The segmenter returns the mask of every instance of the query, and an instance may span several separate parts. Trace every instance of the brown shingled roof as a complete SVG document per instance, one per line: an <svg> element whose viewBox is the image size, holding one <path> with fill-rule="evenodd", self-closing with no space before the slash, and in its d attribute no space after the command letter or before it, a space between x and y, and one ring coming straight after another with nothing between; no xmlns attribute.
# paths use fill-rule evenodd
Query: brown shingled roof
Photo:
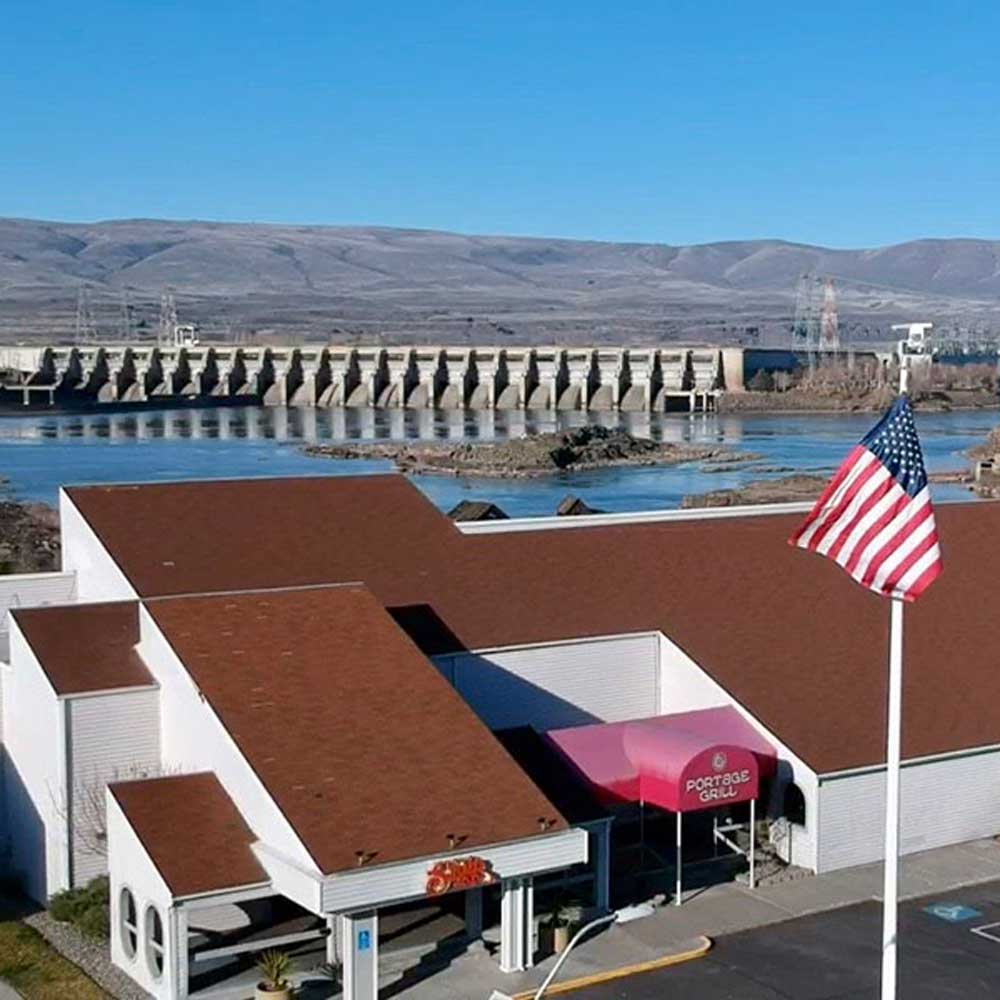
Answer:
<svg viewBox="0 0 1000 1000"><path fill-rule="evenodd" d="M130 825L173 895L183 897L238 888L268 882L268 877L250 847L256 838L213 773L197 773L116 783L108 785Z"/></svg>
<svg viewBox="0 0 1000 1000"><path fill-rule="evenodd" d="M786 545L799 516L755 515L464 536L402 475L71 489L70 496L141 594L361 580L430 653L660 629L819 773L883 762L887 604L850 581L834 564ZM946 572L921 600L906 610L906 692L903 754L911 758L1000 742L1000 683L992 596L996 589L992 552L1000 535L1000 503L943 504L937 512ZM198 518L178 519L176 509L198 510Z"/></svg>
<svg viewBox="0 0 1000 1000"><path fill-rule="evenodd" d="M138 641L138 603L133 601L74 605L52 605L26 609L12 609L11 613L57 695L71 695L133 687L152 686L155 682L133 648Z"/></svg>
<svg viewBox="0 0 1000 1000"><path fill-rule="evenodd" d="M376 864L444 853L452 833L468 848L539 835L541 817L554 823L549 829L566 829L566 821L525 775L457 693L363 586L332 587L149 600L146 608L322 871L328 873L356 868L359 852Z"/></svg>
<svg viewBox="0 0 1000 1000"><path fill-rule="evenodd" d="M357 570L381 564L389 568L388 551L404 566L413 566L443 535L460 542L459 530L404 478L395 474L370 476L208 481L142 485L73 487L65 490L141 597L269 588L360 580ZM190 517L178 517L178 511L190 511ZM395 603L394 594L387 593L387 603Z"/></svg>

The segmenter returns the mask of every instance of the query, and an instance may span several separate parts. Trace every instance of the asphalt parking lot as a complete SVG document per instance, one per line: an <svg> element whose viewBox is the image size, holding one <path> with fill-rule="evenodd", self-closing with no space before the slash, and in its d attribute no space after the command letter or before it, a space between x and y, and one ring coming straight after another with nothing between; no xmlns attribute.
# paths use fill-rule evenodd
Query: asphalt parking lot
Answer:
<svg viewBox="0 0 1000 1000"><path fill-rule="evenodd" d="M719 938L709 956L686 964L583 990L576 994L583 1000L845 1000L878 1000L882 909L876 901L789 921L757 930ZM994 1000L1000 996L1000 881L948 894L905 903L900 910L900 1000Z"/></svg>

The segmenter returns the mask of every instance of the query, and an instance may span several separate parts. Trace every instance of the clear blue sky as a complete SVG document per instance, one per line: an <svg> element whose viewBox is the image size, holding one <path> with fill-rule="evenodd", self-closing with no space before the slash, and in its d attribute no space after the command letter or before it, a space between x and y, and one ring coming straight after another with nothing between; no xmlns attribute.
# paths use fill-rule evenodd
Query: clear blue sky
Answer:
<svg viewBox="0 0 1000 1000"><path fill-rule="evenodd" d="M827 4L666 0L651 2L476 0L462 3L296 2L6 0L0 25L0 215L79 220L135 216L315 223L364 223L503 233L680 243L770 236L841 246L867 246L924 236L1000 236L1000 3L884 0Z"/></svg>

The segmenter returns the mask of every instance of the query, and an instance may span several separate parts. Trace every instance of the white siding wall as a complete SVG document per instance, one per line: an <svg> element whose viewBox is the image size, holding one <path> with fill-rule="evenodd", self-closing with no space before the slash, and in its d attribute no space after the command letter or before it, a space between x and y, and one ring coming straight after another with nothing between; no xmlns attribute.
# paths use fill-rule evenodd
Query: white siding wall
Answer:
<svg viewBox="0 0 1000 1000"><path fill-rule="evenodd" d="M13 873L21 878L28 895L42 903L54 892L68 887L68 850L65 805L66 775L64 717L63 708L16 623L11 624L11 668L5 669L3 698L4 730L3 758L6 814L11 847L10 863Z"/></svg>
<svg viewBox="0 0 1000 1000"><path fill-rule="evenodd" d="M7 802L6 751L3 738L4 712L4 688L10 686L10 677L11 669L9 663L0 660L0 876L8 876L11 862L10 854L11 848L11 841Z"/></svg>
<svg viewBox="0 0 1000 1000"><path fill-rule="evenodd" d="M315 863L244 757L211 707L203 697L145 607L140 605L140 640L138 652L160 687L161 748L164 768L185 772L213 770L250 827L259 838L298 864L317 871ZM322 733L316 733L316 739L322 739ZM290 725L297 724L296 720L289 720Z"/></svg>
<svg viewBox="0 0 1000 1000"><path fill-rule="evenodd" d="M664 714L705 709L733 704L733 699L680 648L661 633L658 637L660 669L660 698L659 713Z"/></svg>
<svg viewBox="0 0 1000 1000"><path fill-rule="evenodd" d="M176 994L176 977L175 958L177 953L176 928L170 907L171 894L114 799L108 794L107 811L111 893L111 960L159 1000L171 1000ZM144 937L144 920L148 905L157 906L163 923L166 950L164 974L159 981L155 981L149 970ZM135 898L139 931L139 941L135 957L130 959L123 948L120 930L120 896L122 887L127 887Z"/></svg>
<svg viewBox="0 0 1000 1000"><path fill-rule="evenodd" d="M72 820L71 875L74 886L84 885L93 878L106 872L106 849L94 832L106 830L103 812L106 785L109 781L133 779L160 773L159 692L155 689L139 689L66 700L69 780Z"/></svg>
<svg viewBox="0 0 1000 1000"><path fill-rule="evenodd" d="M529 724L543 730L601 721L622 721L657 714L658 643L656 634L643 634L457 654L435 658L436 664L488 726L495 729Z"/></svg>
<svg viewBox="0 0 1000 1000"><path fill-rule="evenodd" d="M754 718L702 669L677 645L661 633L659 637L660 677L660 701L658 710L661 715L730 705L734 707L777 749L779 760L778 778L769 811L773 814L777 812L784 786L791 780L802 790L806 805L806 825L791 825L787 842L781 848L782 855L793 864L812 870L817 868L817 840L819 821L817 776L812 770Z"/></svg>
<svg viewBox="0 0 1000 1000"><path fill-rule="evenodd" d="M46 573L20 574L0 577L0 661L9 661L9 611L13 609L53 604L73 603L76 599L76 577L74 573Z"/></svg>
<svg viewBox="0 0 1000 1000"><path fill-rule="evenodd" d="M1000 834L1000 750L904 766L901 775L901 853L906 854ZM885 771L878 771L821 780L819 794L820 822L819 851L819 871L825 871L878 861L883 858Z"/></svg>
<svg viewBox="0 0 1000 1000"><path fill-rule="evenodd" d="M62 568L64 572L76 573L77 578L78 600L91 602L108 600L133 599L138 595L65 492L61 490L59 496L60 520L62 551ZM150 539L150 544L155 545L155 539Z"/></svg>
<svg viewBox="0 0 1000 1000"><path fill-rule="evenodd" d="M323 881L322 904L325 912L342 912L410 899L426 898L427 869L434 861L462 857L460 852L429 860L425 859L384 866L370 871L348 872L328 877ZM496 875L501 879L526 876L559 869L588 861L588 834L582 828L572 828L552 835L534 837L524 841L476 848L476 855L489 862ZM267 857L260 853L262 863L267 867ZM277 888L280 882L275 877L274 884Z"/></svg>

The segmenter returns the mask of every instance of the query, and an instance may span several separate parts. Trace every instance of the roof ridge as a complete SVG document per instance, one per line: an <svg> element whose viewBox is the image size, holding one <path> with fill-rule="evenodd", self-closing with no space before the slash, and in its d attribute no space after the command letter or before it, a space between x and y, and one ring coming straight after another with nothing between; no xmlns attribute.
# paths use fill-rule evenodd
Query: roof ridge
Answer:
<svg viewBox="0 0 1000 1000"><path fill-rule="evenodd" d="M361 580L301 584L212 591L197 591L138 598L137 602L145 605L196 598L217 597L238 597L259 594L272 594L342 589L355 589L371 594L370 588Z"/></svg>

